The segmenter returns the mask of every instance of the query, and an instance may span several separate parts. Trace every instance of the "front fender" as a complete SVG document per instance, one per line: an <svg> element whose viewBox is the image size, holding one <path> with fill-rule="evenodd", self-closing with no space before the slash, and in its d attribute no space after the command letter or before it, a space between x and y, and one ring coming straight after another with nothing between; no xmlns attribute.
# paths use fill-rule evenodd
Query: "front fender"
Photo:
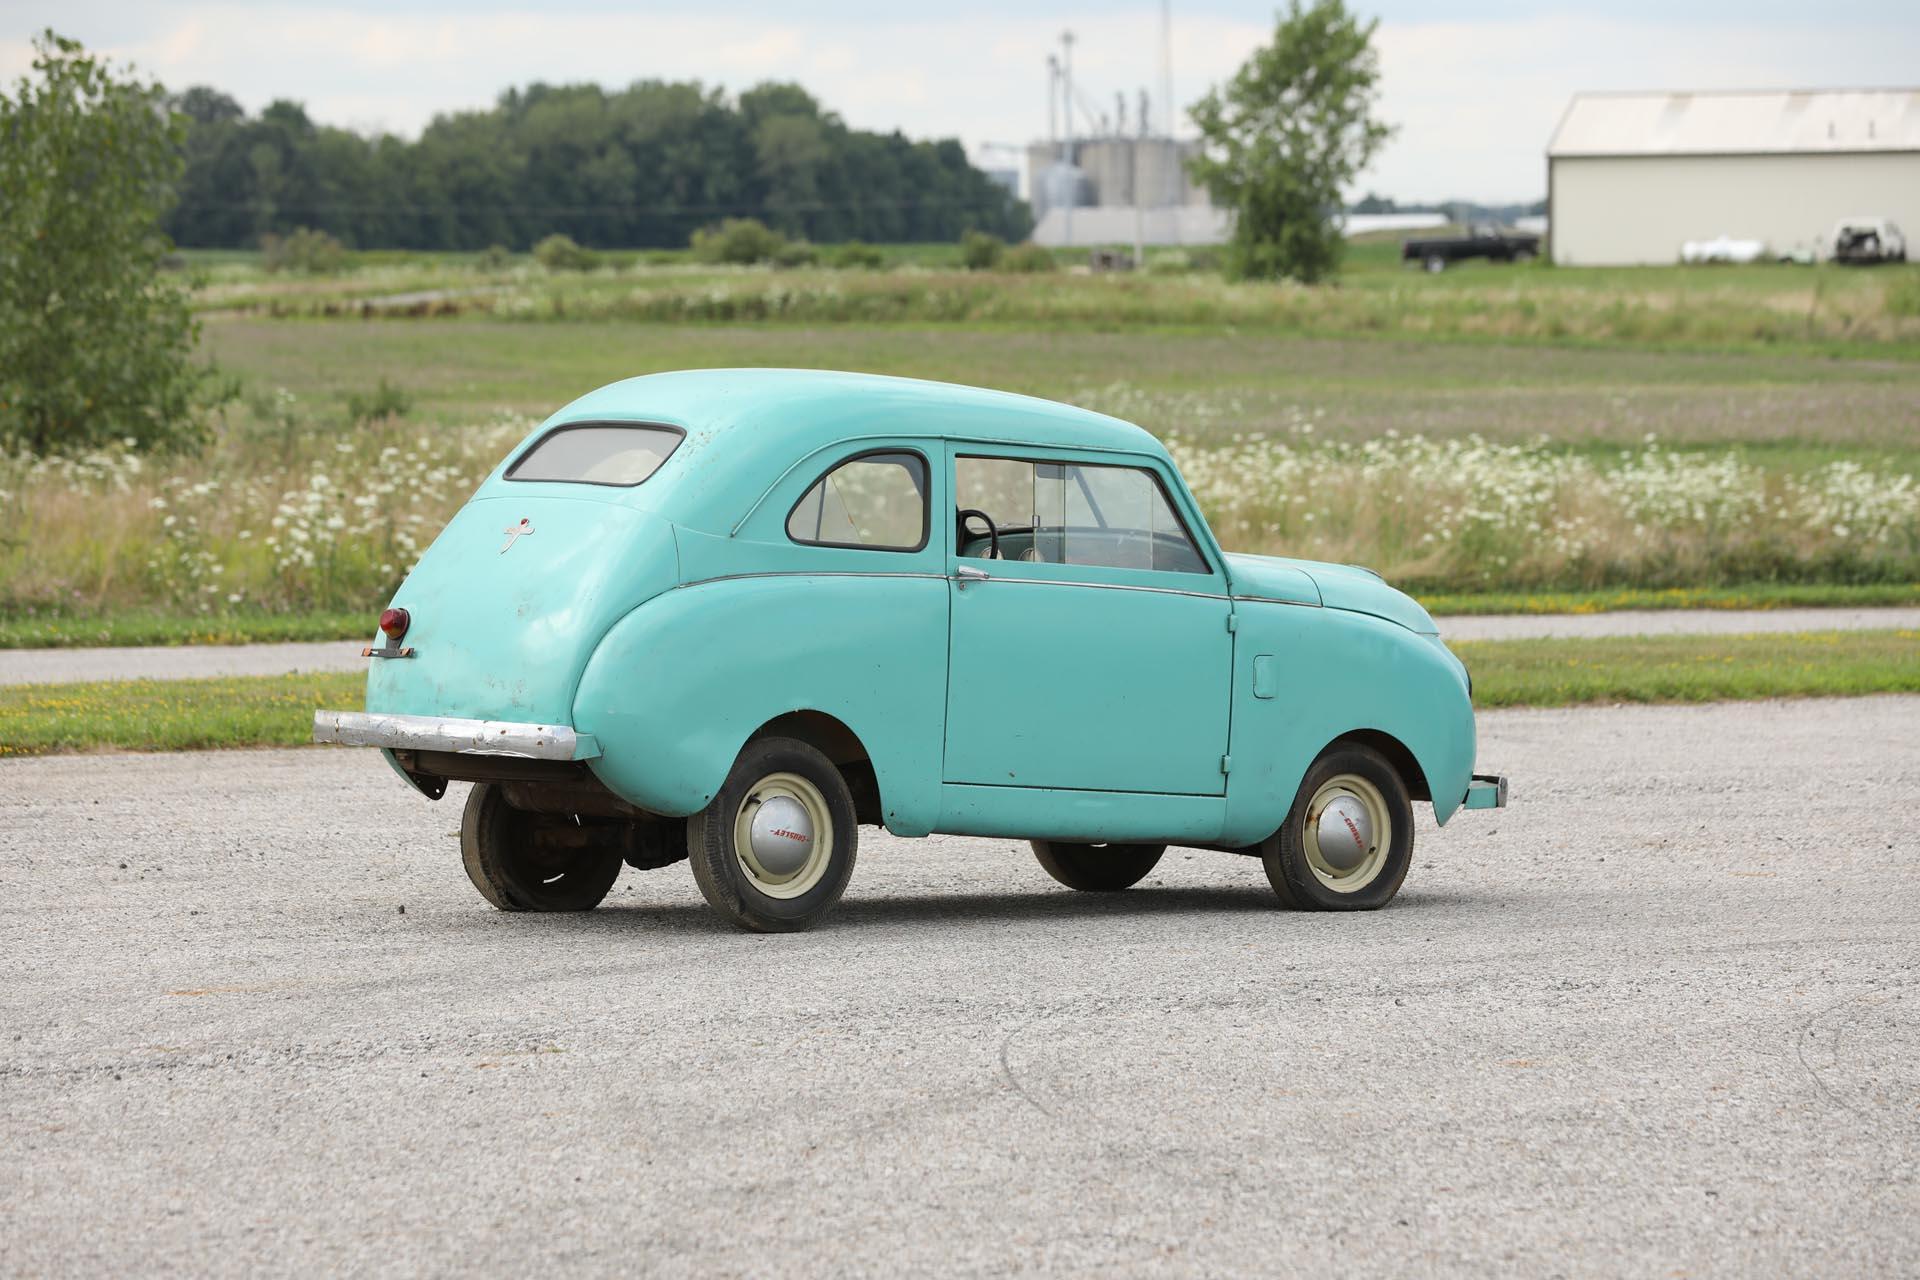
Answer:
<svg viewBox="0 0 1920 1280"><path fill-rule="evenodd" d="M575 730L595 735L603 753L589 765L612 791L650 811L679 817L699 811L716 794L743 745L760 726L789 711L819 711L835 717L851 729L870 753L887 828L901 834L926 834L938 814L946 687L947 585L938 577L772 574L710 581L674 589L633 610L609 631L584 667L572 712Z"/></svg>
<svg viewBox="0 0 1920 1280"><path fill-rule="evenodd" d="M1475 726L1463 667L1439 640L1371 616L1339 610L1243 604L1236 651L1227 840L1255 844L1279 828L1312 761L1334 739L1360 732L1384 733L1408 749L1429 785L1436 822L1446 823L1465 797L1475 758ZM1255 694L1254 662L1264 655L1268 674Z"/></svg>

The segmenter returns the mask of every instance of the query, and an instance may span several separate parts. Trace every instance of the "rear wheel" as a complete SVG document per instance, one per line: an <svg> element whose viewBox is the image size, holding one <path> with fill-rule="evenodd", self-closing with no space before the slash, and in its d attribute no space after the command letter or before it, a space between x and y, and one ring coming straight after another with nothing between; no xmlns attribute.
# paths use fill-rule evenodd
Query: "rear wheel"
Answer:
<svg viewBox="0 0 1920 1280"><path fill-rule="evenodd" d="M485 782L473 786L461 822L462 863L474 885L492 906L505 911L585 911L597 906L610 890L624 864L622 823L520 810L508 804L500 787Z"/></svg>
<svg viewBox="0 0 1920 1280"><path fill-rule="evenodd" d="M771 737L751 742L742 752L713 801L686 824L695 881L709 904L734 924L758 932L796 931L811 926L839 900L851 875L857 850L856 819L850 790L838 769L815 747L794 739Z"/></svg>
<svg viewBox="0 0 1920 1280"><path fill-rule="evenodd" d="M1164 854L1166 845L1124 844L1088 844L1035 840L1029 843L1041 866L1059 883L1078 891L1111 892L1129 888L1150 873Z"/></svg>
<svg viewBox="0 0 1920 1280"><path fill-rule="evenodd" d="M1447 266L1447 259L1441 254L1431 254L1426 256L1423 262L1424 269L1430 273L1439 273L1445 270Z"/></svg>
<svg viewBox="0 0 1920 1280"><path fill-rule="evenodd" d="M1269 881L1285 906L1311 910L1365 910L1381 908L1395 896L1409 869L1413 842L1411 801L1401 777L1378 751L1355 744L1342 744L1324 754L1307 773L1283 826L1261 849Z"/></svg>

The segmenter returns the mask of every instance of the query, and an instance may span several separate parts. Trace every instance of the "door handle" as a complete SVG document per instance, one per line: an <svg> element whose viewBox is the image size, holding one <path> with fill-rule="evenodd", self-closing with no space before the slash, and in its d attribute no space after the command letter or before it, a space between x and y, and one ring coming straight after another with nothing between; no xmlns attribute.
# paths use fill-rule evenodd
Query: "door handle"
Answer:
<svg viewBox="0 0 1920 1280"><path fill-rule="evenodd" d="M955 573L955 577L957 588L963 590L969 582L982 582L990 579L990 575L985 571L962 565L957 567Z"/></svg>

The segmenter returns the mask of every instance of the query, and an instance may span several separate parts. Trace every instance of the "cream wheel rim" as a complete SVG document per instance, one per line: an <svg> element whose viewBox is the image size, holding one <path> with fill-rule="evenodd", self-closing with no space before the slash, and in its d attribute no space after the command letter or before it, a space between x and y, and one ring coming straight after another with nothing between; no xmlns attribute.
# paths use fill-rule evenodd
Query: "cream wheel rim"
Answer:
<svg viewBox="0 0 1920 1280"><path fill-rule="evenodd" d="M768 897L790 899L804 895L822 881L831 859L834 835L833 823L824 795L811 781L795 773L777 773L764 778L747 791L733 823L733 848L736 862L755 890Z"/></svg>
<svg viewBox="0 0 1920 1280"><path fill-rule="evenodd" d="M1325 782L1315 791L1304 816L1303 845L1309 870L1320 884L1337 893L1355 893L1375 881L1384 867L1395 835L1385 797L1375 784L1355 774L1341 774Z"/></svg>

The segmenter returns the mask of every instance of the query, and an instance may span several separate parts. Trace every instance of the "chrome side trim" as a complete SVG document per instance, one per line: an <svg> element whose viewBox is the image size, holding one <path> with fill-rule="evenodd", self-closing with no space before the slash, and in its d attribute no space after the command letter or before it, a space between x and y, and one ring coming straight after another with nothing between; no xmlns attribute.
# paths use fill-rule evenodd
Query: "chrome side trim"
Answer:
<svg viewBox="0 0 1920 1280"><path fill-rule="evenodd" d="M595 758L601 753L592 734L578 734L572 727L514 722L361 712L318 710L314 713L313 742L343 745L437 751L531 759L568 761Z"/></svg>
<svg viewBox="0 0 1920 1280"><path fill-rule="evenodd" d="M873 572L843 571L790 570L786 571L763 571L725 574L679 583L675 589L683 589L713 583L751 579L781 577L861 578L878 578L946 580L946 575L940 573L903 571L877 571Z"/></svg>
<svg viewBox="0 0 1920 1280"><path fill-rule="evenodd" d="M786 571L767 571L719 575L678 584L676 590L712 583L749 579L787 577L925 579L957 582L957 576L924 572L870 572L790 570ZM1090 582L1077 580L1061 580L990 575L985 580L968 576L967 581L1089 588L1094 589L1175 595L1206 599L1263 599L1258 597L1229 597L1220 593L1188 591L1171 588ZM986 561L991 564L1020 562ZM1284 601L1271 601L1275 603L1299 603Z"/></svg>
<svg viewBox="0 0 1920 1280"><path fill-rule="evenodd" d="M1324 604L1272 597L1249 595L1235 595L1230 598L1237 601L1268 603L1298 607L1317 608L1324 608Z"/></svg>
<svg viewBox="0 0 1920 1280"><path fill-rule="evenodd" d="M989 575L984 579L968 578L970 583L1016 584L1070 587L1170 595L1225 601L1228 597L1219 593L1191 591L1172 588L1066 580ZM987 561L992 564L1022 562Z"/></svg>

